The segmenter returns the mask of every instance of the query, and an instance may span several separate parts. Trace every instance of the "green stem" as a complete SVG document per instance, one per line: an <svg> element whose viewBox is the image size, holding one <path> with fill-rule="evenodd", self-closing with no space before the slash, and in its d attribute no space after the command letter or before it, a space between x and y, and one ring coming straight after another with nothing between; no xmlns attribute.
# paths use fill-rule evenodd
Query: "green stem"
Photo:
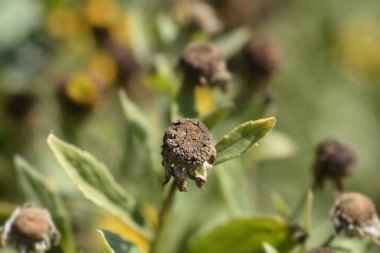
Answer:
<svg viewBox="0 0 380 253"><path fill-rule="evenodd" d="M162 236L163 229L165 225L167 218L173 203L175 194L177 192L177 188L178 188L177 184L174 180L171 185L167 196L163 203L159 216L158 226L157 228L155 237L152 243L152 246L150 252L153 253L158 253L158 244Z"/></svg>
<svg viewBox="0 0 380 253"><path fill-rule="evenodd" d="M187 81L185 79L178 93L177 98L177 103L179 108L179 114L183 117L195 118L198 116L195 105L196 105L195 96L195 86Z"/></svg>

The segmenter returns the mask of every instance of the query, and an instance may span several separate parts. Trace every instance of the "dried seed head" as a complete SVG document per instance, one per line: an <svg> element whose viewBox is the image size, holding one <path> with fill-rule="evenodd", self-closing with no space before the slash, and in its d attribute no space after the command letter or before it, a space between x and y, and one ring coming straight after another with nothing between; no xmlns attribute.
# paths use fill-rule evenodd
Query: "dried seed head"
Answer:
<svg viewBox="0 0 380 253"><path fill-rule="evenodd" d="M350 237L357 237L361 238L366 236L372 238L376 242L378 242L380 235L380 223L376 211L375 207L372 201L367 197L359 193L344 193L337 197L333 208L331 212L331 217L335 226L336 232L343 231Z"/></svg>
<svg viewBox="0 0 380 253"><path fill-rule="evenodd" d="M43 253L51 248L51 245L58 245L60 235L53 222L49 213L46 209L25 206L21 208L17 208L9 219L5 224L1 242L3 246L7 244L12 245L21 252L34 252L34 251Z"/></svg>
<svg viewBox="0 0 380 253"><path fill-rule="evenodd" d="M177 183L180 191L187 191L187 184L185 180L187 176L191 179L194 180L199 188L203 188L204 184L207 179L207 172L212 169L212 165L215 159L216 153L213 143L212 137L205 125L197 120L187 118L183 118L172 123L164 134L162 148L163 164L165 171L165 183L167 183L170 179L172 175Z"/></svg>
<svg viewBox="0 0 380 253"><path fill-rule="evenodd" d="M318 248L308 251L308 253L334 253L334 251L330 249L324 248Z"/></svg>
<svg viewBox="0 0 380 253"><path fill-rule="evenodd" d="M247 43L243 50L243 56L245 63L244 65L248 75L256 79L269 79L276 70L280 67L282 60L281 54L278 48L268 40L263 38L254 37Z"/></svg>
<svg viewBox="0 0 380 253"><path fill-rule="evenodd" d="M218 86L225 90L230 79L231 79L231 75L227 69L225 59L222 53L217 46L211 43L194 43L187 46L185 50L181 56L179 62L179 68L183 71L186 82L195 85L199 85Z"/></svg>
<svg viewBox="0 0 380 253"><path fill-rule="evenodd" d="M188 28L192 30L197 30L204 31L210 34L215 34L219 33L222 29L222 25L215 12L213 8L207 3L202 1L194 0L181 0L183 1L178 1L174 7L173 12L175 20L179 23L180 26Z"/></svg>
<svg viewBox="0 0 380 253"><path fill-rule="evenodd" d="M341 183L341 179L346 176L350 174L354 171L356 167L357 159L355 153L351 149L337 141L332 139L329 139L322 142L317 146L316 155L316 160L314 166L314 175L315 185L321 187L326 177L333 179L336 183L339 190L342 190Z"/></svg>

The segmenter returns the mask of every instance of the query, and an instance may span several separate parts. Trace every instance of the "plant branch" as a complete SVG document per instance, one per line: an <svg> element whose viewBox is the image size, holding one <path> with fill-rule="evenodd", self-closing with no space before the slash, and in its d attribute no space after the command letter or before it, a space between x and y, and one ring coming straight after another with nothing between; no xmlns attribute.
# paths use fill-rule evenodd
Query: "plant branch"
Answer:
<svg viewBox="0 0 380 253"><path fill-rule="evenodd" d="M161 237L162 236L162 232L166 222L169 213L173 203L175 194L177 192L177 188L178 188L177 184L174 180L171 185L167 196L163 203L159 216L158 225L155 237L152 243L152 246L150 252L153 253L157 253L158 248L157 247Z"/></svg>

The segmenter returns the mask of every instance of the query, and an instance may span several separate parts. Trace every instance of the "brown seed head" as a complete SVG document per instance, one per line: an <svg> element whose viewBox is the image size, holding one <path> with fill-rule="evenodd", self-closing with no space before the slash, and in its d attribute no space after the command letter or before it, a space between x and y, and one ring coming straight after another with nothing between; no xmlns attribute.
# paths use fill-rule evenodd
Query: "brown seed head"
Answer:
<svg viewBox="0 0 380 253"><path fill-rule="evenodd" d="M31 241L37 241L42 240L44 236L48 233L49 229L49 220L50 220L48 212L46 210L38 208L24 208L19 214L15 220L14 224L14 228L17 233L24 238Z"/></svg>
<svg viewBox="0 0 380 253"><path fill-rule="evenodd" d="M333 139L329 139L322 142L317 146L316 155L316 159L313 170L314 168L315 184L318 186L322 186L325 178L329 177L337 182L342 178L352 173L356 169L357 159L355 154L350 148Z"/></svg>
<svg viewBox="0 0 380 253"><path fill-rule="evenodd" d="M308 253L333 253L336 251L330 250L332 249L322 248L318 248L308 251Z"/></svg>
<svg viewBox="0 0 380 253"><path fill-rule="evenodd" d="M187 186L185 180L186 176L188 176L195 181L199 187L202 187L206 180L207 174L207 169L210 169L213 162L214 162L216 153L213 144L213 139L206 126L198 120L186 118L182 118L172 123L164 134L162 149L163 163L165 170L166 183L172 175L177 182L181 191L187 191Z"/></svg>
<svg viewBox="0 0 380 253"><path fill-rule="evenodd" d="M348 227L351 225L359 228L373 225L375 219L377 219L377 216L374 204L369 198L359 193L342 193L336 200L332 213L332 217L334 221L336 228L341 228L347 230L346 226Z"/></svg>
<svg viewBox="0 0 380 253"><path fill-rule="evenodd" d="M278 48L268 40L263 38L254 37L247 43L243 50L243 56L245 63L245 68L248 74L258 79L266 79L270 78L274 71L276 71L280 67L282 60L281 54Z"/></svg>
<svg viewBox="0 0 380 253"><path fill-rule="evenodd" d="M231 75L227 69L225 59L222 53L217 46L211 43L194 43L187 46L185 50L181 56L179 62L179 67L184 74L186 82L187 82L193 85L201 85L218 86L222 88L222 89L226 89L228 83L231 78Z"/></svg>

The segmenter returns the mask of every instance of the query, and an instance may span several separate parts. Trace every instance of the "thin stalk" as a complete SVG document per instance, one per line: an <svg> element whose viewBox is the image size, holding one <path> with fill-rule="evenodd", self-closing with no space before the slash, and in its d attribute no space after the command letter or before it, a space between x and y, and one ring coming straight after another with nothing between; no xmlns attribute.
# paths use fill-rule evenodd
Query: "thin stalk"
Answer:
<svg viewBox="0 0 380 253"><path fill-rule="evenodd" d="M177 184L174 180L171 185L167 196L163 203L159 216L158 225L155 237L152 243L152 246L150 252L153 253L157 253L158 251L158 242L159 242L162 235L162 232L164 227L171 208L173 203L175 194L177 191Z"/></svg>
<svg viewBox="0 0 380 253"><path fill-rule="evenodd" d="M334 233L330 235L322 245L322 247L327 247L333 242L336 237L336 233Z"/></svg>

